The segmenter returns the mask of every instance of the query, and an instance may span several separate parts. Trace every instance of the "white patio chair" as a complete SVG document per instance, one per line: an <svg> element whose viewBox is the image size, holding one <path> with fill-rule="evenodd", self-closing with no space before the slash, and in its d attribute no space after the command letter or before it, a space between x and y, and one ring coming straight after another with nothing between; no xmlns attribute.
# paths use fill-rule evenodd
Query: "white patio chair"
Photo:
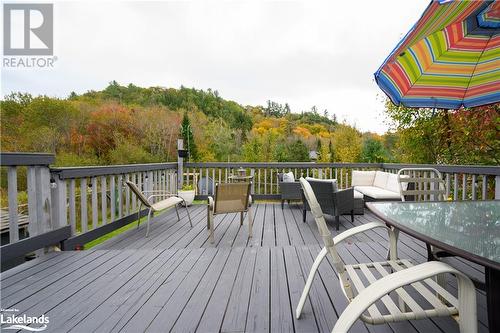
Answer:
<svg viewBox="0 0 500 333"><path fill-rule="evenodd" d="M401 200L404 201L442 201L446 200L446 196L445 183L439 171L433 168L403 168L398 171L397 176L400 190ZM411 183L414 186L410 186Z"/></svg>
<svg viewBox="0 0 500 333"><path fill-rule="evenodd" d="M444 263L437 261L429 262L413 266L409 260L397 259L396 239L393 231L381 222L371 222L348 230L333 238L326 224L323 214L310 185L305 179L301 178L300 182L316 222L320 234L325 245L314 261L296 310L296 318L299 319L316 272L320 264L328 253L331 257L334 267L339 277L341 288L349 303L347 307L336 322L332 332L347 332L358 318L369 324L381 324L399 321L445 316L452 316L458 320L460 331L470 333L477 332L476 300L476 293L473 283L467 276ZM339 243L355 235L376 228L383 228L388 231L390 242L390 260L383 262L375 262L363 264L345 265L338 254L336 247ZM435 275L449 273L457 277L458 299L440 286L432 279ZM426 304L418 303L419 299L426 299ZM436 296L436 291L445 301ZM396 295L398 299L397 303L393 300Z"/></svg>
<svg viewBox="0 0 500 333"><path fill-rule="evenodd" d="M442 201L446 200L446 194L445 183L440 172L434 168L403 168L398 171L397 175L402 202L409 201ZM440 249L426 243L428 261L438 259L441 257L449 256L449 254ZM435 279L441 287L446 287L446 275L438 275ZM399 232L395 229L396 239Z"/></svg>
<svg viewBox="0 0 500 333"><path fill-rule="evenodd" d="M142 205L143 205L149 209L148 214L146 236L149 237L151 213L159 211L172 207L175 207L176 212L179 222L180 218L177 205L184 202L184 203L190 224L192 228L192 222L190 216L188 207L185 203L183 199L177 196L166 191L141 191L136 185L136 184L130 181L125 181L132 191L138 198L140 202L138 213L138 222L137 227L139 227L141 215L140 216ZM159 201L155 203L151 202L151 199L155 197L167 197L166 199ZM150 196L146 197L147 193Z"/></svg>

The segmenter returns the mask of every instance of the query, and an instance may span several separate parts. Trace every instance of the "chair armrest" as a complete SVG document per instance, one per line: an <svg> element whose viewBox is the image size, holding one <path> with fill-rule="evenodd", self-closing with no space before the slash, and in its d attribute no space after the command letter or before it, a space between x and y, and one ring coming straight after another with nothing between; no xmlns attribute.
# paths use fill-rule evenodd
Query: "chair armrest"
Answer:
<svg viewBox="0 0 500 333"><path fill-rule="evenodd" d="M477 332L476 303L476 293L475 288L472 282L467 276L448 265L442 262L436 261L431 261L408 268L388 275L376 281L358 294L347 307L337 321L332 331L338 333L343 332L347 332L359 317L375 302L392 291L406 285L433 277L439 274L450 273L456 276L458 281L459 309L460 320L459 323L461 332Z"/></svg>
<svg viewBox="0 0 500 333"><path fill-rule="evenodd" d="M334 244L338 244L343 241L357 234L363 233L369 230L377 228L382 228L387 230L389 238L389 254L391 260L397 260L397 235L395 231L391 228L381 222L370 222L365 224L355 227L349 229L345 231L333 238Z"/></svg>
<svg viewBox="0 0 500 333"><path fill-rule="evenodd" d="M213 211L214 207L214 200L212 196L208 196L207 199L207 205L209 210L212 211Z"/></svg>
<svg viewBox="0 0 500 333"><path fill-rule="evenodd" d="M279 187L280 191L281 199L286 200L288 199L293 200L300 200L301 198L301 187L299 182L279 182Z"/></svg>
<svg viewBox="0 0 500 333"><path fill-rule="evenodd" d="M349 189L339 190L333 193L333 198L335 210L338 216L345 213L349 213L352 210L354 209L354 189L352 188L347 188Z"/></svg>
<svg viewBox="0 0 500 333"><path fill-rule="evenodd" d="M341 233L333 238L335 244L337 244L357 234L366 232L366 231L377 228L383 228L392 233L392 229L390 228L385 224L381 222L370 222L362 225L351 228Z"/></svg>
<svg viewBox="0 0 500 333"><path fill-rule="evenodd" d="M148 200L149 202L151 198L158 197L178 197L177 195L173 194L171 194L166 192L163 194L156 194L148 196ZM184 201L185 200L179 197L181 199Z"/></svg>
<svg viewBox="0 0 500 333"><path fill-rule="evenodd" d="M148 191L142 191L142 193L161 193L172 194L172 193L167 191L161 190L152 190Z"/></svg>

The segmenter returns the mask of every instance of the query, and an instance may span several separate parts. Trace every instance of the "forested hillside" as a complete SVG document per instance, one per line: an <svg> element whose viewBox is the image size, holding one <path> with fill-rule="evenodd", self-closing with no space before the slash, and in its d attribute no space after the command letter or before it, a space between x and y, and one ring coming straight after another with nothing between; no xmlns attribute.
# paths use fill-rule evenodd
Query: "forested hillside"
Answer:
<svg viewBox="0 0 500 333"><path fill-rule="evenodd" d="M88 165L170 161L176 161L176 138L183 137L189 143L192 161L309 161L309 151L317 151L319 162L378 162L457 163L498 164L500 160L499 151L500 110L498 105L469 110L449 112L425 109L411 110L396 107L387 102L386 115L394 131L381 136L371 133L363 133L348 124L338 122L335 115L327 110L318 110L314 105L308 110L291 110L288 104L283 105L270 101L264 106L245 106L222 98L215 89L206 91L183 87L179 89L155 87L143 88L132 85L122 86L113 80L103 91L90 91L81 95L73 93L65 99L19 93L8 95L1 101L1 137L2 151L56 152L57 165Z"/></svg>

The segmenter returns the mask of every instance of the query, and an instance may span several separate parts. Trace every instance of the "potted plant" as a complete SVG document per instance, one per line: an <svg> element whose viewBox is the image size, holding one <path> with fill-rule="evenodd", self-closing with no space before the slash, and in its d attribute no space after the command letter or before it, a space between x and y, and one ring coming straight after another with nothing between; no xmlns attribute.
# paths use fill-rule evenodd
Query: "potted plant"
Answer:
<svg viewBox="0 0 500 333"><path fill-rule="evenodd" d="M179 190L178 191L178 196L183 199L184 199L186 205L189 206L193 203L195 196L195 190L193 185L189 184L190 185L183 185L181 189Z"/></svg>

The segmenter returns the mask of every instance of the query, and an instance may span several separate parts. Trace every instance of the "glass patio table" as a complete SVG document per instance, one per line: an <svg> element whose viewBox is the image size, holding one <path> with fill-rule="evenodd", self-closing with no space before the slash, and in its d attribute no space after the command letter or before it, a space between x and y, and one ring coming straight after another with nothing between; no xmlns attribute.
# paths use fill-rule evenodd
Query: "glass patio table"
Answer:
<svg viewBox="0 0 500 333"><path fill-rule="evenodd" d="M377 202L367 203L367 207L377 216L389 225L430 245L436 246L452 255L461 257L481 265L485 267L485 280L487 299L489 332L500 332L500 201L447 201L445 202Z"/></svg>

